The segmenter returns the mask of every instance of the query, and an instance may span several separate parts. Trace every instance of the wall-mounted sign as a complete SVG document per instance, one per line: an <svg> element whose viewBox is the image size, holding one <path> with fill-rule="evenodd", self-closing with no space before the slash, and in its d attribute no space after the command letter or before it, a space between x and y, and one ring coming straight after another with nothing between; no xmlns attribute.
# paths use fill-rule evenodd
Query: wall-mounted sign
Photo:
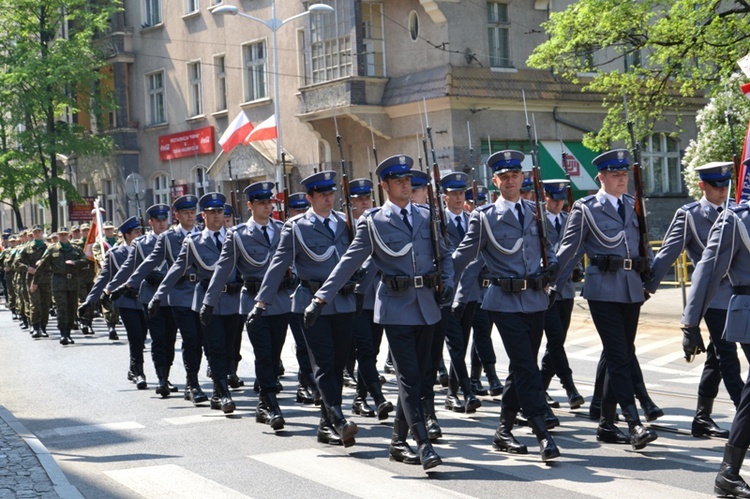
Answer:
<svg viewBox="0 0 750 499"><path fill-rule="evenodd" d="M209 126L198 129L185 131L178 133L160 136L159 139L159 156L162 161L167 161L171 159L175 159L203 154L210 154L215 152L214 126Z"/></svg>

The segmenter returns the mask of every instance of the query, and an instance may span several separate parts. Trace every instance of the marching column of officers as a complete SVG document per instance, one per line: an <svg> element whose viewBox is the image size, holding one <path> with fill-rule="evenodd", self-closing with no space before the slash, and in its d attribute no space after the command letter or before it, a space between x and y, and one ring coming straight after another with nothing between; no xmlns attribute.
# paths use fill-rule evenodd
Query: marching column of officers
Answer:
<svg viewBox="0 0 750 499"><path fill-rule="evenodd" d="M664 414L648 396L634 347L640 309L684 249L696 266L683 321L683 346L689 362L700 352L707 352L691 434L729 439L714 491L729 497L750 497L750 490L739 474L750 440L750 382L741 381L737 342L750 359L750 210L728 201L732 163L710 163L698 169L703 198L678 209L658 255L638 256L640 236L634 198L627 194L631 159L627 150L605 151L593 161L602 189L564 208L569 180L544 181L546 238L541 238L536 203L528 193L531 178L522 171L523 153L511 150L496 152L487 161L500 196L489 204L487 188L470 189L466 173L452 172L438 180L443 202L427 204L428 175L413 168L413 158L401 154L380 162L375 173L388 199L373 209L373 182L364 178L350 181L351 219L334 209L336 172L320 171L302 180L305 191L289 196L290 217L283 223L273 218L274 184L260 181L244 189L251 218L235 226L232 208L221 193L181 196L170 206L158 203L145 211L151 231L144 235L135 216L118 226L124 240L116 242L112 223L104 224L108 248L94 247L102 266L98 275L83 250L88 226L59 229L57 242L46 245L41 226L17 235L2 234L7 244L0 257L9 310L34 339L46 337L50 310L55 310L61 345L72 344L71 330L93 335L91 320L98 305L102 308L112 340L119 315L127 333L130 354L127 377L140 389L147 388L142 351L149 332L158 395L165 399L178 390L169 379L179 330L186 377L184 399L229 414L236 409L230 389L245 385L237 374L244 328L253 346L257 395L256 420L279 432L286 424L279 402L282 351L288 329L292 329L299 368L296 401L321 406L316 440L330 445L354 446L358 425L344 415L342 394L345 366L355 359L358 366L353 414L387 420L395 406L383 396L375 359L385 332L398 389L389 454L393 460L430 469L443 463L431 443L444 436L435 413L434 389L446 344L450 358L445 409L472 413L482 406L476 395L501 395L501 414L491 445L498 451L523 454L529 451L511 432L516 424L528 424L536 437L542 462L561 456L550 431L561 423L550 409L560 405L545 393L554 375L559 378L572 409L582 405L564 347L575 291L584 274L582 259L587 255L583 292L603 347L590 414L598 420L597 440L642 449L658 436L641 421L635 400L639 401L648 422ZM738 411L730 431L721 428L710 417L722 379ZM491 331L494 324L510 361L505 383L497 377ZM203 392L198 377L204 353L214 388L210 398ZM705 348L698 324L705 318L711 340ZM616 427L618 404L629 431ZM445 231L440 231L436 209L444 209ZM540 367L537 358L545 334L548 342ZM479 379L483 368L489 383L487 391ZM203 229L196 225L197 211L203 216ZM407 442L410 433L417 446L416 453ZM168 227L173 213L179 223Z"/></svg>

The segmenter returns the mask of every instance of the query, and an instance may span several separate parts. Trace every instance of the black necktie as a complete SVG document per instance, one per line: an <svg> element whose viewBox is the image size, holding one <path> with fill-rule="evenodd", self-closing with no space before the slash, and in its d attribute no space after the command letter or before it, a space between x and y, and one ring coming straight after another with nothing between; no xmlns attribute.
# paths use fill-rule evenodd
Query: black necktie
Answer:
<svg viewBox="0 0 750 499"><path fill-rule="evenodd" d="M623 222L625 222L625 208L623 203L621 199L618 199L618 207L617 209L619 214L622 219Z"/></svg>
<svg viewBox="0 0 750 499"><path fill-rule="evenodd" d="M456 216L455 219L456 224L458 232L461 238L462 239L463 239L465 235L465 231L462 225L462 217L460 216Z"/></svg>
<svg viewBox="0 0 750 499"><path fill-rule="evenodd" d="M524 225L524 217L522 205L521 203L517 203L516 205L516 209L518 217L519 224L523 227Z"/></svg>
<svg viewBox="0 0 750 499"><path fill-rule="evenodd" d="M331 229L330 224L330 219L326 218L325 220L324 218L324 225L332 237L335 237L335 234L333 230Z"/></svg>
<svg viewBox="0 0 750 499"><path fill-rule="evenodd" d="M263 235L266 241L269 245L271 244L269 236L267 230L267 226L262 226L262 229Z"/></svg>
<svg viewBox="0 0 750 499"><path fill-rule="evenodd" d="M719 214L723 212L723 207L719 206L717 209L717 211Z"/></svg>
<svg viewBox="0 0 750 499"><path fill-rule="evenodd" d="M409 222L408 217L408 211L404 208L402 208L400 212L402 216L403 221L410 231L412 231L412 226Z"/></svg>
<svg viewBox="0 0 750 499"><path fill-rule="evenodd" d="M216 232L214 232L214 236L217 248L218 248L220 252L222 248L222 244L220 241L220 232L218 231Z"/></svg>
<svg viewBox="0 0 750 499"><path fill-rule="evenodd" d="M561 224L559 215L558 214L555 218L555 227L558 234L558 236L561 232Z"/></svg>

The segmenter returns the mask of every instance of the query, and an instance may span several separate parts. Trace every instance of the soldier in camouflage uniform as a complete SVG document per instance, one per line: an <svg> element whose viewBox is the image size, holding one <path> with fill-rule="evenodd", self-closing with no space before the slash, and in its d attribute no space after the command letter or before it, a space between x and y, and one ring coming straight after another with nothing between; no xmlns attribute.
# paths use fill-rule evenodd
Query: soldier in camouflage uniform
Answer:
<svg viewBox="0 0 750 499"><path fill-rule="evenodd" d="M40 286L35 292L29 294L29 317L33 329L32 338L47 337L46 329L49 318L49 313L51 302L51 291L50 287L51 279L48 273L38 276L36 280ZM41 225L35 225L32 230L33 240L20 251L16 265L16 270L24 274L27 284L35 276L38 264L48 245L44 242L44 234Z"/></svg>
<svg viewBox="0 0 750 499"><path fill-rule="evenodd" d="M99 242L94 243L92 250L94 257L97 262L103 262L105 257L105 253L119 244L122 240L118 240L115 234L115 228L112 221L105 221L102 226L105 239L109 249L103 250ZM119 311L112 301L100 302L104 318L107 325L110 336L116 336L116 328L119 318Z"/></svg>
<svg viewBox="0 0 750 499"><path fill-rule="evenodd" d="M14 283L15 271L10 268L10 259L15 253L18 240L16 235L11 235L8 240L9 246L5 248L0 256L0 265L2 265L5 275L7 287L6 307L12 312L12 319L17 321L18 317L16 310L17 304L16 290Z"/></svg>
<svg viewBox="0 0 750 499"><path fill-rule="evenodd" d="M14 286L16 290L18 304L17 309L21 325L21 329L29 329L29 324L28 320L29 306L28 288L25 270L19 270L17 266L20 260L20 255L28 241L28 231L24 230L20 233L19 240L15 253L11 257L9 266L15 272L14 279Z"/></svg>
<svg viewBox="0 0 750 499"><path fill-rule="evenodd" d="M96 275L96 265L92 262L88 269L81 271L78 276L79 280L79 290L78 295L79 299L79 303L84 303L93 285ZM79 228L75 224L71 229L71 243L79 249L85 254L85 248L86 242L90 228L90 224L84 223ZM89 311L84 317L79 314L78 321L80 325L81 331L84 335L93 334L92 325L93 311Z"/></svg>
<svg viewBox="0 0 750 499"><path fill-rule="evenodd" d="M9 248L9 240L11 233L11 229L4 229L2 235L2 252L0 252L0 261L1 261L6 248ZM6 283L4 266L0 262L0 284L2 288L1 292L7 303L7 283Z"/></svg>
<svg viewBox="0 0 750 499"><path fill-rule="evenodd" d="M58 307L57 320L57 326L61 336L60 342L63 346L73 342L69 335L76 315L78 299L78 273L91 265L81 250L70 244L68 228L62 227L58 230L59 242L48 247L41 260L30 286L30 291L35 292L39 283L38 281L45 272L52 272L52 290Z"/></svg>

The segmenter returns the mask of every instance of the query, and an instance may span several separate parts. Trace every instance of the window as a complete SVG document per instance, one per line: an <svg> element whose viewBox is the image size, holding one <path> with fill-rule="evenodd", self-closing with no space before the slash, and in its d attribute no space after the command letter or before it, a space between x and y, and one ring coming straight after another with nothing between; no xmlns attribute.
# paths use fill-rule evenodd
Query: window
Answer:
<svg viewBox="0 0 750 499"><path fill-rule="evenodd" d="M385 48L382 3L362 3L363 42L365 50L365 76L385 76Z"/></svg>
<svg viewBox="0 0 750 499"><path fill-rule="evenodd" d="M187 63L189 96L190 100L189 105L191 116L197 116L203 114L202 90L201 75L201 66L199 61L196 62Z"/></svg>
<svg viewBox="0 0 750 499"><path fill-rule="evenodd" d="M195 193L199 198L209 192L210 185L207 173L207 167L200 165L195 167L193 175L195 186Z"/></svg>
<svg viewBox="0 0 750 499"><path fill-rule="evenodd" d="M170 197L169 177L165 173L161 173L154 176L152 185L153 191L153 204L171 204Z"/></svg>
<svg viewBox="0 0 750 499"><path fill-rule="evenodd" d="M161 0L144 0L144 19L142 27L146 28L157 25L162 23Z"/></svg>
<svg viewBox="0 0 750 499"><path fill-rule="evenodd" d="M634 49L633 47L629 47L629 51L624 55L624 67L626 72L630 71L634 68L638 68L642 66L643 62L642 53L640 49Z"/></svg>
<svg viewBox="0 0 750 499"><path fill-rule="evenodd" d="M226 76L225 57L224 55L214 56L215 86L215 103L216 111L222 111L227 110L227 87Z"/></svg>
<svg viewBox="0 0 750 499"><path fill-rule="evenodd" d="M146 75L148 99L148 113L149 125L154 125L166 123L165 93L164 92L164 70Z"/></svg>
<svg viewBox="0 0 750 499"><path fill-rule="evenodd" d="M352 71L352 59L350 11L351 0L326 0L322 2L333 7L336 12L320 15L310 16L311 28L311 51L312 83L322 82L344 77L350 76Z"/></svg>
<svg viewBox="0 0 750 499"><path fill-rule="evenodd" d="M488 35L490 66L493 67L508 68L512 67L512 61L510 55L509 38L510 28L510 24L508 16L508 4L497 2L487 2Z"/></svg>
<svg viewBox="0 0 750 499"><path fill-rule="evenodd" d="M103 182L104 192L104 208L106 212L105 220L112 221L116 220L115 212L116 194L114 183L112 180L106 180L106 178Z"/></svg>
<svg viewBox="0 0 750 499"><path fill-rule="evenodd" d="M187 4L186 5L186 13L189 14L196 12L199 10L199 0L186 0Z"/></svg>
<svg viewBox="0 0 750 499"><path fill-rule="evenodd" d="M267 62L265 41L243 44L242 48L244 65L245 87L244 101L248 102L268 97L267 88Z"/></svg>
<svg viewBox="0 0 750 499"><path fill-rule="evenodd" d="M642 160L644 171L644 181L647 194L680 195L684 192L680 165L681 161L678 141L664 133L658 133L649 137L643 142Z"/></svg>
<svg viewBox="0 0 750 499"><path fill-rule="evenodd" d="M411 11L408 23L410 35L412 41L417 41L419 37L419 20L418 15L416 11Z"/></svg>

